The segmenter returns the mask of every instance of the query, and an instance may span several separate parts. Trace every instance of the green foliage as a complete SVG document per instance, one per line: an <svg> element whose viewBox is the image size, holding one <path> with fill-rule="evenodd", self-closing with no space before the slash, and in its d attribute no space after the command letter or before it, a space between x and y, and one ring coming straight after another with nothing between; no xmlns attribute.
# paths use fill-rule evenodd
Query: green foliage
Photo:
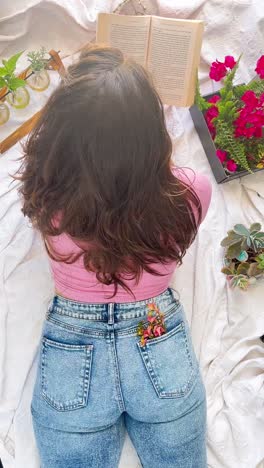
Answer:
<svg viewBox="0 0 264 468"><path fill-rule="evenodd" d="M233 88L233 93L235 98L240 99L243 95L245 92L249 90L249 86L247 85L238 85Z"/></svg>
<svg viewBox="0 0 264 468"><path fill-rule="evenodd" d="M227 251L226 256L231 259L237 257L244 251L250 249L257 254L259 250L264 248L264 232L261 231L261 223L253 223L248 230L244 225L240 224L235 225L233 230L228 231L227 236L221 241L221 246L227 247Z"/></svg>
<svg viewBox="0 0 264 468"><path fill-rule="evenodd" d="M233 97L233 89L234 89L233 85L233 81L241 59L241 55L240 55L235 66L233 68L226 76L224 80L224 88L227 95L230 91L232 94Z"/></svg>
<svg viewBox="0 0 264 468"><path fill-rule="evenodd" d="M215 144L223 150L227 151L232 159L239 165L250 172L252 171L247 160L246 152L244 144L234 137L232 126L230 126L230 122L224 120L224 116L222 119L218 119L214 123L216 127L216 133Z"/></svg>
<svg viewBox="0 0 264 468"><path fill-rule="evenodd" d="M264 80L260 80L256 79L256 80L251 82L248 86L248 90L251 90L255 92L258 97L259 97L260 94L264 93Z"/></svg>
<svg viewBox="0 0 264 468"><path fill-rule="evenodd" d="M246 275L238 274L240 275L233 276L230 281L230 286L233 288L238 287L243 290L247 290L250 284L249 279Z"/></svg>
<svg viewBox="0 0 264 468"><path fill-rule="evenodd" d="M20 57L23 53L25 51L22 51L14 55L9 59L7 60L3 59L2 61L3 67L0 67L0 76L3 77L7 75L12 75L14 72L15 71L17 62Z"/></svg>
<svg viewBox="0 0 264 468"><path fill-rule="evenodd" d="M264 270L264 253L260 253L262 254L258 255L255 259L257 263L259 271L260 270Z"/></svg>
<svg viewBox="0 0 264 468"><path fill-rule="evenodd" d="M47 63L47 59L45 59L46 51L47 50L43 47L41 47L41 49L37 51L32 51L27 54L28 59L31 64L30 66L32 70L32 71L37 72L42 70L45 69Z"/></svg>
<svg viewBox="0 0 264 468"><path fill-rule="evenodd" d="M257 162L261 161L264 157L264 143L260 142L262 143L257 144L257 154L256 156Z"/></svg>
<svg viewBox="0 0 264 468"><path fill-rule="evenodd" d="M207 101L201 94L200 89L198 77L198 73L197 72L196 81L195 96L195 100L194 102L201 111L203 112L210 108L213 105Z"/></svg>
<svg viewBox="0 0 264 468"><path fill-rule="evenodd" d="M0 87L6 87L11 91L13 92L20 87L25 86L25 80L20 79L16 77L14 73L15 71L17 62L20 57L23 53L23 51L12 56L10 59L6 60L3 59L2 62L3 66L1 67L0 68Z"/></svg>

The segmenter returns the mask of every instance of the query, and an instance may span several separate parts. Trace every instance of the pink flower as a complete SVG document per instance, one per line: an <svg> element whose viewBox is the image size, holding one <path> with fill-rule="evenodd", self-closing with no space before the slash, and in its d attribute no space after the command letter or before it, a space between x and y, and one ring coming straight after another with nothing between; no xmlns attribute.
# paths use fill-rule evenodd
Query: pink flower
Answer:
<svg viewBox="0 0 264 468"><path fill-rule="evenodd" d="M227 156L227 152L220 149L217 149L216 154L221 163L224 163L226 160Z"/></svg>
<svg viewBox="0 0 264 468"><path fill-rule="evenodd" d="M147 320L149 320L147 321L151 323L155 322L156 318L155 316L148 315Z"/></svg>
<svg viewBox="0 0 264 468"><path fill-rule="evenodd" d="M220 96L219 95L215 95L211 97L208 101L210 103L215 103L219 101L220 100Z"/></svg>
<svg viewBox="0 0 264 468"><path fill-rule="evenodd" d="M226 56L225 59L224 65L228 68L233 69L236 64L236 61L235 61L233 56Z"/></svg>
<svg viewBox="0 0 264 468"><path fill-rule="evenodd" d="M245 92L241 98L244 103L244 107L239 110L239 115L235 121L234 120L235 134L234 132L235 137L239 137L252 138L252 137L261 138L262 136L262 128L264 125L264 110L263 106L264 102L264 93L260 96L259 100L253 91L249 90L250 91Z"/></svg>
<svg viewBox="0 0 264 468"><path fill-rule="evenodd" d="M215 127L213 124L212 120L218 116L219 112L217 107L216 106L212 106L207 110L205 114L205 118L208 128L213 139L215 138L216 132Z"/></svg>
<svg viewBox="0 0 264 468"><path fill-rule="evenodd" d="M207 122L211 122L212 120L213 119L218 116L219 112L218 108L215 106L213 106L209 108L206 112L205 117Z"/></svg>
<svg viewBox="0 0 264 468"><path fill-rule="evenodd" d="M164 328L162 326L156 325L155 327L154 325L154 330L153 330L155 337L160 336L164 333Z"/></svg>
<svg viewBox="0 0 264 468"><path fill-rule="evenodd" d="M262 80L263 78L264 80L264 55L263 55L258 59L255 70Z"/></svg>
<svg viewBox="0 0 264 468"><path fill-rule="evenodd" d="M229 172L235 172L237 169L237 165L233 160L229 160L228 162L227 160L226 167Z"/></svg>
<svg viewBox="0 0 264 468"><path fill-rule="evenodd" d="M245 103L247 107L251 107L253 108L257 107L258 103L258 99L255 94L254 91L250 90L248 90L242 95L241 100Z"/></svg>
<svg viewBox="0 0 264 468"><path fill-rule="evenodd" d="M207 126L211 135L211 136L214 141L216 134L216 130L214 125L210 123L207 123Z"/></svg>
<svg viewBox="0 0 264 468"><path fill-rule="evenodd" d="M262 106L264 105L264 93L262 93L259 98L259 105Z"/></svg>
<svg viewBox="0 0 264 468"><path fill-rule="evenodd" d="M149 333L148 330L144 330L143 335L144 338L148 338L149 337Z"/></svg>
<svg viewBox="0 0 264 468"><path fill-rule="evenodd" d="M149 336L153 335L152 334L152 328L150 324L147 328L148 337Z"/></svg>
<svg viewBox="0 0 264 468"><path fill-rule="evenodd" d="M224 63L220 62L217 59L217 61L212 63L210 70L209 77L215 81L219 81L226 76L227 72L227 69Z"/></svg>

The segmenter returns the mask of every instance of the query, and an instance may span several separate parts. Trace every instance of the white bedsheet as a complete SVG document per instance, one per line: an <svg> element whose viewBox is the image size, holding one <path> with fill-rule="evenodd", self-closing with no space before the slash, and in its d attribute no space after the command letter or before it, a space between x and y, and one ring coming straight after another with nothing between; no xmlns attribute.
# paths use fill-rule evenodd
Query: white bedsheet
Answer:
<svg viewBox="0 0 264 468"><path fill-rule="evenodd" d="M221 273L222 250L219 244L227 229L237 222L251 223L257 221L264 223L264 171L221 186L216 185L187 109L167 107L166 112L168 126L175 145L174 158L179 165L189 166L208 175L213 182L213 195L211 207L195 243L185 257L184 265L175 273L173 285L179 292L191 325L194 344L199 357L207 390L208 406L208 466L212 468L264 468L264 451L264 387L263 383L264 347L259 338L264 332L263 296L264 283L259 283L246 293L229 290ZM36 369L35 358L45 311L53 289L48 263L39 237L22 216L16 183L11 184L10 174L16 170L21 149L18 145L0 157L0 456L5 468L40 468L35 445L29 409ZM0 56L4 57L23 49L45 45L67 53L75 50L94 36L96 15L98 11L112 11L119 1L94 0L1 0L0 15ZM263 0L158 0L159 15L205 19L206 23L201 65L202 88L205 93L213 89L207 77L208 64L216 57L220 59L229 54L237 56L243 52L239 82L254 76L254 65L259 55L264 52L264 21ZM135 468L141 465L127 437L119 468Z"/></svg>

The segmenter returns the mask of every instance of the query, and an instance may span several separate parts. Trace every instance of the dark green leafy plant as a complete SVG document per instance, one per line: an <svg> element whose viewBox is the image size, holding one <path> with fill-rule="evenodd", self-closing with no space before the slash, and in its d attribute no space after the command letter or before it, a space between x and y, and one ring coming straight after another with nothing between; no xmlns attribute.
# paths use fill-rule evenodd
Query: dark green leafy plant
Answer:
<svg viewBox="0 0 264 468"><path fill-rule="evenodd" d="M18 88L23 87L27 84L26 83L25 80L16 77L15 74L16 65L18 60L23 53L23 51L12 56L10 59L6 60L2 59L2 67L0 67L0 88L2 88L6 87L9 91L13 92L17 90Z"/></svg>
<svg viewBox="0 0 264 468"><path fill-rule="evenodd" d="M234 226L233 230L228 231L227 236L222 240L221 245L226 248L224 266L222 271L227 277L230 282L231 287L238 287L243 290L247 289L249 285L254 283L256 279L264 275L264 232L261 231L261 223L253 223L248 229L242 224L238 224Z"/></svg>

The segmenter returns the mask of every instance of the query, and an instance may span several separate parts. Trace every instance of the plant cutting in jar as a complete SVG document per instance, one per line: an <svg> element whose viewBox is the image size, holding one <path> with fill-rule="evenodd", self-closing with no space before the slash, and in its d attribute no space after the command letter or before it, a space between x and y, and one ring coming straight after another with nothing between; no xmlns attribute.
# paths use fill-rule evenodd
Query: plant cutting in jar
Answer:
<svg viewBox="0 0 264 468"><path fill-rule="evenodd" d="M14 55L7 60L2 59L2 67L0 67L0 88L6 88L8 92L4 96L10 105L18 109L23 109L28 105L30 98L29 94L26 88L25 89L26 81L22 79L15 76L15 71L17 62L23 51ZM6 112L4 109L2 112Z"/></svg>
<svg viewBox="0 0 264 468"><path fill-rule="evenodd" d="M241 224L238 224L234 226L233 230L228 231L227 236L222 240L221 245L226 248L225 257L224 261L225 265L222 269L222 273L226 274L231 287L238 287L243 290L247 290L250 284L256 283L257 279L264 278L264 232L261 231L261 224L255 223L248 228Z"/></svg>
<svg viewBox="0 0 264 468"><path fill-rule="evenodd" d="M257 74L257 78L247 84L237 85L233 84L239 64L240 58L236 61L233 56L226 56L223 62L217 60L212 63L209 75L211 79L217 82L223 80L223 86L219 92L207 99L201 96L198 81L196 91L195 103L203 113L208 128L217 150L216 155L224 168L227 174L232 174L244 170L251 171L264 168L264 135L263 131L264 121L264 54L257 61L255 70Z"/></svg>
<svg viewBox="0 0 264 468"><path fill-rule="evenodd" d="M0 125L2 125L6 123L9 119L10 113L8 106L2 101L0 99Z"/></svg>
<svg viewBox="0 0 264 468"><path fill-rule="evenodd" d="M38 51L32 51L27 54L28 59L30 64L29 74L27 80L28 85L34 90L39 91L43 91L47 89L50 83L50 78L48 73L46 67L48 61L45 57L46 53L46 49L43 47Z"/></svg>

